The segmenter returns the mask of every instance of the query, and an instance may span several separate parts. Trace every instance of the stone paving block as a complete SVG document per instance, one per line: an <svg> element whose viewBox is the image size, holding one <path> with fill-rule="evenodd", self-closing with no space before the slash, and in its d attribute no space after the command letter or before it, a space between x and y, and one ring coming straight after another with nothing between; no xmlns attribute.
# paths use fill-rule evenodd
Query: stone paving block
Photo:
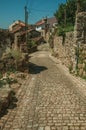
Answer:
<svg viewBox="0 0 86 130"><path fill-rule="evenodd" d="M86 125L85 127L83 126L79 129L82 130L86 130ZM75 128L75 130L76 130L76 129Z"/></svg>
<svg viewBox="0 0 86 130"><path fill-rule="evenodd" d="M13 129L16 130L22 130L18 128L15 128L17 129Z"/></svg>
<svg viewBox="0 0 86 130"><path fill-rule="evenodd" d="M44 127L39 127L38 130L44 130Z"/></svg>
<svg viewBox="0 0 86 130"><path fill-rule="evenodd" d="M50 130L56 130L58 129L54 126L49 127L52 129Z"/></svg>
<svg viewBox="0 0 86 130"><path fill-rule="evenodd" d="M68 126L63 126L63 130L68 130Z"/></svg>
<svg viewBox="0 0 86 130"><path fill-rule="evenodd" d="M38 124L33 124L33 127L38 127Z"/></svg>
<svg viewBox="0 0 86 130"><path fill-rule="evenodd" d="M62 127L60 126L55 128L58 128L55 130L62 130Z"/></svg>
<svg viewBox="0 0 86 130"><path fill-rule="evenodd" d="M50 126L46 126L45 129L46 130L50 130Z"/></svg>
<svg viewBox="0 0 86 130"><path fill-rule="evenodd" d="M39 53L36 54L40 57L37 58L36 55L31 59L31 63L35 64L36 66L37 67L33 66L33 69L36 74L31 75L34 80L28 79L26 80L24 85L22 85L19 93L17 96L18 98L17 107L9 111L7 115L1 118L0 122L0 126L2 127L4 126L3 130L7 129L12 130L86 130L86 100L80 95L84 94L80 91L78 91L78 88L76 89L77 82L76 86L70 78L69 73L67 76L64 70L63 72L62 69L56 66L56 64L46 56L41 58Z"/></svg>

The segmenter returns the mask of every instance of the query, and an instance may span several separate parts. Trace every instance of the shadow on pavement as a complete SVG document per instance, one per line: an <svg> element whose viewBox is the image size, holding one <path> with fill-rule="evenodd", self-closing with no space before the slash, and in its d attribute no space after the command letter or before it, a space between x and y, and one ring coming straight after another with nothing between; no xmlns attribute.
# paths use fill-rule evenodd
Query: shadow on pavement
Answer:
<svg viewBox="0 0 86 130"><path fill-rule="evenodd" d="M39 66L35 64L30 62L29 65L29 73L32 74L37 74L41 72L42 71L44 71L48 69L47 67L43 66Z"/></svg>
<svg viewBox="0 0 86 130"><path fill-rule="evenodd" d="M18 100L15 95L15 93L12 94L14 94L12 98L12 101L9 102L9 106L7 107L3 107L5 108L1 107L3 108L0 114L0 119L4 116L8 114L9 110L11 109L11 110L17 107L17 104Z"/></svg>

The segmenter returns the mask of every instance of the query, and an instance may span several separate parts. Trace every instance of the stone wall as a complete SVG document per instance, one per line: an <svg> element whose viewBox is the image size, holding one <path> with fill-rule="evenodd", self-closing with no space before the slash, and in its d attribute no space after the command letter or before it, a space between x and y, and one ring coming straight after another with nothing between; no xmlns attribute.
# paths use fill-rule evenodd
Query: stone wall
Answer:
<svg viewBox="0 0 86 130"><path fill-rule="evenodd" d="M55 36L54 41L54 52L55 56L61 60L62 64L64 64L68 67L70 71L74 73L74 72L78 75L82 77L85 77L86 79L86 12L81 12L76 15L76 21L75 25L74 32L72 32L66 33L65 41L63 44L63 40L62 36Z"/></svg>
<svg viewBox="0 0 86 130"><path fill-rule="evenodd" d="M70 65L74 63L75 59L75 47L74 36L74 32L68 32L70 33L66 33L65 41L63 44L63 40L62 36L56 36L54 40L54 51L57 57L60 58L60 59L62 63L63 64L64 64L68 67L72 66Z"/></svg>
<svg viewBox="0 0 86 130"><path fill-rule="evenodd" d="M78 52L77 63L78 61L77 66L77 74L82 77L86 77L86 44L84 44L80 45L80 47L78 48Z"/></svg>
<svg viewBox="0 0 86 130"><path fill-rule="evenodd" d="M77 72L79 76L84 77L86 78L86 12L80 12L82 13L78 13L76 17L75 32L74 31L75 35L76 48L76 52L77 64Z"/></svg>
<svg viewBox="0 0 86 130"><path fill-rule="evenodd" d="M80 44L78 45L82 44L86 44L86 12L80 12L82 13L78 13L76 16L76 20L75 25L74 33L76 44Z"/></svg>

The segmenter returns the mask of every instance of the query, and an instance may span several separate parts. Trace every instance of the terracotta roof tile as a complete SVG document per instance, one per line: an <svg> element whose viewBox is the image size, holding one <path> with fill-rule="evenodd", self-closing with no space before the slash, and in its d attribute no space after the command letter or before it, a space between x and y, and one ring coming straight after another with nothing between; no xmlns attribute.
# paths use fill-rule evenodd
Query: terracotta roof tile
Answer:
<svg viewBox="0 0 86 130"><path fill-rule="evenodd" d="M41 20L37 22L36 25L41 25L45 23L43 20Z"/></svg>
<svg viewBox="0 0 86 130"><path fill-rule="evenodd" d="M57 23L57 19L54 17L50 17L52 18L47 18L47 21L50 25L51 26L55 23ZM36 25L41 25L45 23L45 21L41 20L37 22Z"/></svg>

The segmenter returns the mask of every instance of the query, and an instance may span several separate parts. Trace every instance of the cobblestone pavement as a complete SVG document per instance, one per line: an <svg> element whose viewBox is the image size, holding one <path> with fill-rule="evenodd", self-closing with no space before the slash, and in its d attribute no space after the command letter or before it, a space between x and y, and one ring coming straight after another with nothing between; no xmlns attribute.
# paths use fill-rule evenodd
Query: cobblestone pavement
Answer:
<svg viewBox="0 0 86 130"><path fill-rule="evenodd" d="M84 94L86 89L82 90L82 88L80 92L80 86L78 90L78 81L76 84L74 81L70 75L71 74L65 74L65 71L59 67L59 64L57 65L50 59L47 53L43 52L38 52L33 54L31 59L30 62L30 68L31 78L27 78L17 95L18 100L17 105L18 106L13 109L9 109L7 114L3 117L1 118L0 123L0 130L86 130L86 98Z"/></svg>

